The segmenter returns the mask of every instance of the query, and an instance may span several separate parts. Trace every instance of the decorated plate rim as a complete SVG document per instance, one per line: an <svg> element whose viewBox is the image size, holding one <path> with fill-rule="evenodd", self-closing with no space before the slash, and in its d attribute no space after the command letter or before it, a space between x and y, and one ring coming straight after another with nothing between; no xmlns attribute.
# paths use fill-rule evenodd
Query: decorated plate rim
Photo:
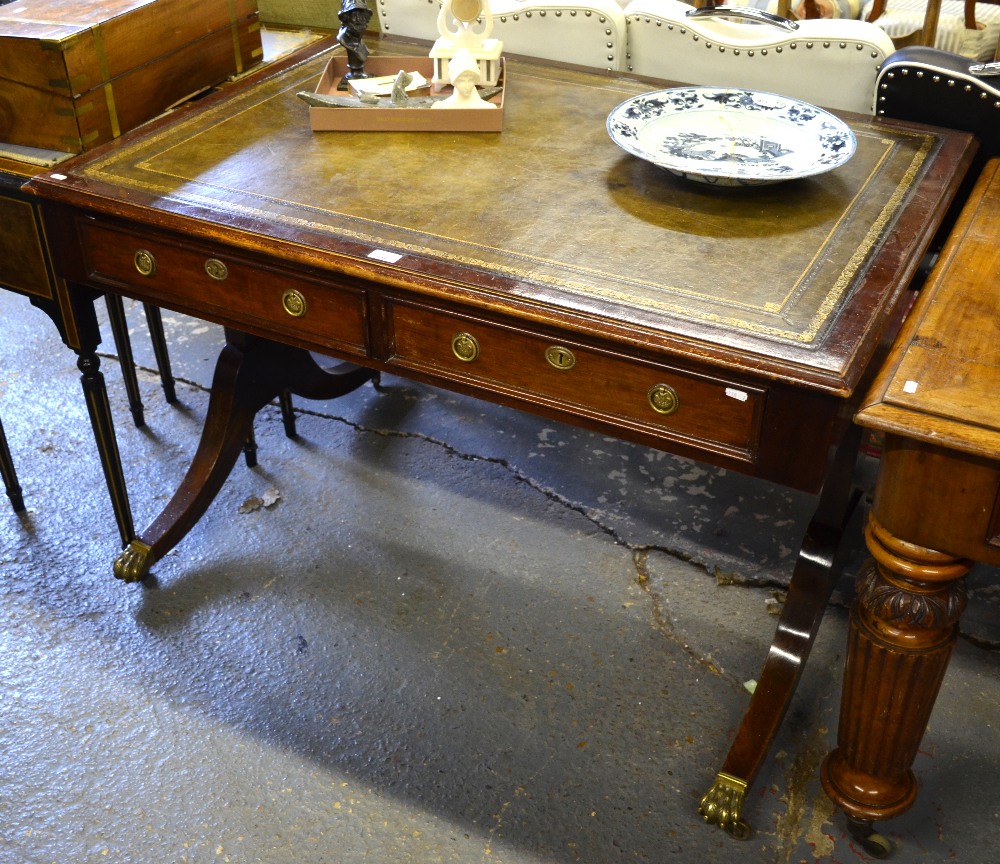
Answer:
<svg viewBox="0 0 1000 864"><path fill-rule="evenodd" d="M692 85L667 88L635 95L618 104L608 115L606 126L611 139L626 152L678 174L733 180L737 182L774 182L812 176L832 170L847 162L855 153L857 145L856 136L845 121L825 109L796 98L752 88ZM749 165L727 163L695 162L689 159L679 160L667 155L649 153L638 145L638 134L649 123L667 115L704 110L714 110L741 116L750 116L753 111L780 111L784 115L760 114L789 122L787 111L799 112L802 118L800 125L810 131L816 125L817 153L830 155L828 159L817 158L796 168L788 166L776 172L776 160ZM631 108L647 102L659 102L660 112L650 117L624 116ZM840 147L832 151L824 146L821 133L826 128L831 136L839 136ZM687 97L695 99L690 105L666 105L666 101ZM634 131L634 135L620 134L630 124ZM718 97L729 97L725 103ZM717 103L706 105L706 100ZM759 107L748 108L748 103Z"/></svg>

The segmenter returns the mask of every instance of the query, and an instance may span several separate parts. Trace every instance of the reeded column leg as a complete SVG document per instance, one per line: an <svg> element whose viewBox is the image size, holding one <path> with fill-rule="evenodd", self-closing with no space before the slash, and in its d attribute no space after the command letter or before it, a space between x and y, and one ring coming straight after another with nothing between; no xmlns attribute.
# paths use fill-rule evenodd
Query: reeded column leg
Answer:
<svg viewBox="0 0 1000 864"><path fill-rule="evenodd" d="M171 405L177 401L175 382L172 371L162 320L162 315L159 307L149 303L143 303L144 310L151 341L166 401Z"/></svg>
<svg viewBox="0 0 1000 864"><path fill-rule="evenodd" d="M292 395L289 391L283 390L279 397L279 403L286 437L293 439L297 438L296 420L294 410L294 405Z"/></svg>
<svg viewBox="0 0 1000 864"><path fill-rule="evenodd" d="M78 357L78 367L81 372L81 383L106 482L123 546L129 543L135 535L133 520L118 447L115 436L105 381L100 369L100 360L95 352L81 352Z"/></svg>
<svg viewBox="0 0 1000 864"><path fill-rule="evenodd" d="M253 468L257 466L258 462L257 455L258 451L258 447L252 422L251 421L243 448L245 463L248 468Z"/></svg>
<svg viewBox="0 0 1000 864"><path fill-rule="evenodd" d="M12 458L2 424L0 422L0 474L3 480L6 493L10 500L15 512L21 512L25 509L21 487L19 486Z"/></svg>
<svg viewBox="0 0 1000 864"><path fill-rule="evenodd" d="M866 541L872 557L858 576L857 597L851 618L837 748L822 764L822 783L828 795L846 812L852 832L865 844L869 852L883 857L892 847L873 830L873 822L897 816L911 807L916 795L916 783L911 768L925 730L958 633L958 622L966 603L964 577L972 562L905 542L886 531L872 515L866 529Z"/></svg>

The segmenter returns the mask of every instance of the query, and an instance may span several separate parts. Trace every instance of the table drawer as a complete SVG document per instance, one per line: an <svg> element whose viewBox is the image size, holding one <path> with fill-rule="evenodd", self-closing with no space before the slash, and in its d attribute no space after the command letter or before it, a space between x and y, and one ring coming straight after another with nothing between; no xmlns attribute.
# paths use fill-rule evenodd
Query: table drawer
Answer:
<svg viewBox="0 0 1000 864"><path fill-rule="evenodd" d="M646 362L571 340L553 339L509 325L454 314L438 309L390 300L386 308L390 340L389 364L432 374L511 395L530 402L609 422L616 427L626 427L751 461L756 452L766 391L759 387L655 363Z"/></svg>
<svg viewBox="0 0 1000 864"><path fill-rule="evenodd" d="M367 354L364 290L312 279L301 274L261 265L228 250L190 244L176 244L162 237L123 231L91 220L82 221L80 232L88 281L127 291L130 285L142 298L182 312L191 311L199 317L209 317L214 307L229 325L249 330L262 329L278 338L282 334L310 342L317 349L327 348L362 356Z"/></svg>

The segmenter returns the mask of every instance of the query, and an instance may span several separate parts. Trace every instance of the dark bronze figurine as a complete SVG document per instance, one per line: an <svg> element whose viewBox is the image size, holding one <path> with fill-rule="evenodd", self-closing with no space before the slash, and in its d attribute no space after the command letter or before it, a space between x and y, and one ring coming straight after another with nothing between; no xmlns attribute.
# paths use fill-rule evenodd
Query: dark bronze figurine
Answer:
<svg viewBox="0 0 1000 864"><path fill-rule="evenodd" d="M348 89L347 80L369 78L369 74L363 68L369 52L363 36L373 14L365 0L343 0L338 15L342 25L338 32L338 40L347 53L348 71L343 77L338 89Z"/></svg>

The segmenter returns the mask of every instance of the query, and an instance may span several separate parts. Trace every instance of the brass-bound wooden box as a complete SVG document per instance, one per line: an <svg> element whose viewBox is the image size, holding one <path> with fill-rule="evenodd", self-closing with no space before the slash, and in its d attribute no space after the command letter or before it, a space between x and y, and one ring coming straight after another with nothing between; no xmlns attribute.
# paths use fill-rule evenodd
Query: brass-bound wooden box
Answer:
<svg viewBox="0 0 1000 864"><path fill-rule="evenodd" d="M257 64L262 55L256 0L228 0L222 3L199 0L16 0L0 6L0 141L28 146L77 153L109 140L159 114L172 105Z"/></svg>

